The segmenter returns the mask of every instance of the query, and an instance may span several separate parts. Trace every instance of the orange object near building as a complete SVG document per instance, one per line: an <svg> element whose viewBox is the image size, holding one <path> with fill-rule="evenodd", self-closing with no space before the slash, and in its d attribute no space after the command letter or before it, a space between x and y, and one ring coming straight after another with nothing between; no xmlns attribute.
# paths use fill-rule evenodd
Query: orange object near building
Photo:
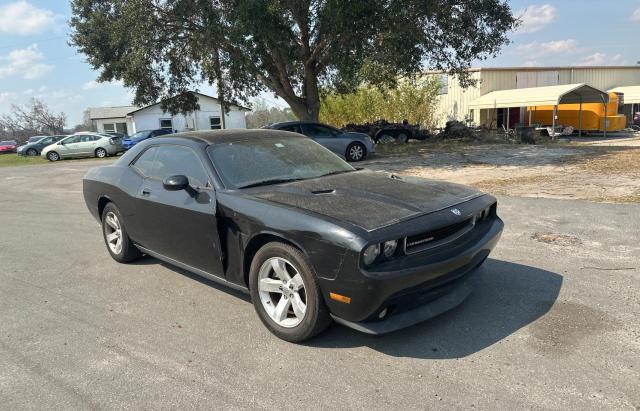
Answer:
<svg viewBox="0 0 640 411"><path fill-rule="evenodd" d="M626 126L626 119L625 115L619 113L623 104L623 97L615 93L609 93L609 102L606 106L606 114L604 104L598 103L586 103L582 104L582 130L587 131L604 131L605 117L606 119L606 131L618 131L623 130ZM571 126L578 130L580 127L580 104L561 104L557 106L557 114L556 125ZM531 118L531 124L552 125L553 106L538 106L536 107L527 107L527 111L525 119L528 124L528 118Z"/></svg>

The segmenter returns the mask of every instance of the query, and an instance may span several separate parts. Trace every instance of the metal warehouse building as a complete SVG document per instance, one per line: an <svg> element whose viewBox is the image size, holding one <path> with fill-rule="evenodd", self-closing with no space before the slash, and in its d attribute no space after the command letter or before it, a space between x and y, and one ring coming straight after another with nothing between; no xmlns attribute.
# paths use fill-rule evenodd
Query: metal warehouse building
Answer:
<svg viewBox="0 0 640 411"><path fill-rule="evenodd" d="M525 107L541 105L535 99L544 96L546 105L553 99L556 105L571 102L595 102L606 97L606 92L623 93L623 113L630 121L633 112L640 112L640 66L612 66L540 67L474 68L470 69L472 78L478 81L476 86L463 89L454 76L431 71L428 75L440 77L442 85L439 98L439 127L444 127L446 121L453 120L472 122L478 125L490 125L494 128L500 127L510 119L509 123L526 123ZM510 103L507 99L508 95L514 97ZM603 93L593 93L593 88ZM564 85L573 87L551 87ZM568 96L562 92L573 94Z"/></svg>

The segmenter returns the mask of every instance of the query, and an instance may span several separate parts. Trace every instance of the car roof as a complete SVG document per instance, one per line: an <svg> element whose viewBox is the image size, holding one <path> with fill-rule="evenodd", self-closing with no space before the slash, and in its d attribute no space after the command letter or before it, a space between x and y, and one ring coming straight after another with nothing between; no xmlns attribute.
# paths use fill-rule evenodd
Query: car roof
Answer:
<svg viewBox="0 0 640 411"><path fill-rule="evenodd" d="M208 144L219 143L225 143L243 141L254 139L279 138L304 137L298 134L279 130L259 129L232 129L228 130L213 130L201 131L185 132L173 134L169 134L156 137L158 139L177 139L179 138Z"/></svg>
<svg viewBox="0 0 640 411"><path fill-rule="evenodd" d="M293 125L308 124L312 124L327 125L322 123L315 121L291 120L293 121L280 122L271 124L267 127L281 127Z"/></svg>

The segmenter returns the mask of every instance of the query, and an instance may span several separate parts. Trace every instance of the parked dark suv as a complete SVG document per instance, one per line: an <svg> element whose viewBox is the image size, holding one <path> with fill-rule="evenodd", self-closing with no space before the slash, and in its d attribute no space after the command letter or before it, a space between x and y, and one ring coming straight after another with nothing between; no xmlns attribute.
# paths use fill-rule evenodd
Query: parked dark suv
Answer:
<svg viewBox="0 0 640 411"><path fill-rule="evenodd" d="M40 155L42 150L46 147L52 144L56 143L62 139L68 136L62 135L58 135L56 136L50 136L44 137L39 139L34 142L29 142L22 146L18 147L17 151L17 155L36 156Z"/></svg>

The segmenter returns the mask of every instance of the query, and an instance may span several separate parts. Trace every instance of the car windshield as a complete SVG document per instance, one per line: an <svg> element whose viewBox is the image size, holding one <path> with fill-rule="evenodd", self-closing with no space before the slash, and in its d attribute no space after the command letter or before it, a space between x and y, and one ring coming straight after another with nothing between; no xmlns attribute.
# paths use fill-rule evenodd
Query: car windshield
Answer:
<svg viewBox="0 0 640 411"><path fill-rule="evenodd" d="M148 131L141 131L134 134L129 137L130 140L135 141L141 140L147 138L150 134L152 132Z"/></svg>
<svg viewBox="0 0 640 411"><path fill-rule="evenodd" d="M208 147L210 157L225 183L236 188L246 188L252 186L274 184L290 181L308 179L327 175L355 171L353 167L325 148L310 139L299 137L288 137L283 137L246 140L215 144Z"/></svg>
<svg viewBox="0 0 640 411"><path fill-rule="evenodd" d="M29 144L30 143L33 143L41 140L45 138L45 136L35 136L28 139Z"/></svg>

